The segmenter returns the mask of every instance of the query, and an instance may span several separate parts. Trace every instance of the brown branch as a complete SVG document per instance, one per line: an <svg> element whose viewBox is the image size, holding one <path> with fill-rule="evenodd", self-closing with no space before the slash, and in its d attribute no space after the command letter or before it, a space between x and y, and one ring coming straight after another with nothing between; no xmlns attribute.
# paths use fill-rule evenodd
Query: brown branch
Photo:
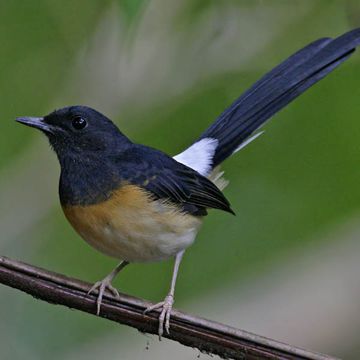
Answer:
<svg viewBox="0 0 360 360"><path fill-rule="evenodd" d="M193 316L173 310L172 314L170 335L164 336L188 346L197 348L203 352L216 354L223 358L232 359L288 359L335 360L329 356L311 352L288 345L241 330L218 323ZM91 286L86 283L4 257L0 256L0 283L7 285L25 292L39 299L55 304L60 304L92 314L96 313L95 297L86 293ZM107 319L136 328L142 332L156 334L158 329L158 321L156 312L144 315L143 311L150 303L124 294L120 294L120 299L116 299L110 295L105 295L100 316Z"/></svg>

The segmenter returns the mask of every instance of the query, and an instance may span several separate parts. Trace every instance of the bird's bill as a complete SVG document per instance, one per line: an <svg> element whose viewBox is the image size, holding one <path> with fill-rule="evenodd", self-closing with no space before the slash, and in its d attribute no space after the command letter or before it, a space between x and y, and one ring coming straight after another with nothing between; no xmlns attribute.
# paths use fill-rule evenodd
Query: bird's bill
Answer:
<svg viewBox="0 0 360 360"><path fill-rule="evenodd" d="M44 122L44 118L42 117L20 117L16 118L16 121L25 125L36 128L45 132L52 133L52 130L50 126Z"/></svg>

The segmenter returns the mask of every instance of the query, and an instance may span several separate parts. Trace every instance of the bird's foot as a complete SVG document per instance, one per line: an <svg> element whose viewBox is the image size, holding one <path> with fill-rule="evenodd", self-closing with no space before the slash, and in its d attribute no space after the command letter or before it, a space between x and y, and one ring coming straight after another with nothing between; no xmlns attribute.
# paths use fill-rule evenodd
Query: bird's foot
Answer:
<svg viewBox="0 0 360 360"><path fill-rule="evenodd" d="M165 297L164 301L160 302L145 309L144 314L145 314L154 310L158 309L162 309L159 318L159 327L158 332L159 336L159 340L161 340L164 331L164 327L167 334L169 334L170 324L170 317L174 301L174 296L170 294Z"/></svg>
<svg viewBox="0 0 360 360"><path fill-rule="evenodd" d="M97 308L97 313L95 314L99 315L102 302L103 296L106 290L107 290L118 299L120 297L119 293L117 289L111 285L111 280L109 277L105 277L104 279L95 283L90 289L87 294L89 295L90 294L97 291L98 293L97 302L96 300Z"/></svg>

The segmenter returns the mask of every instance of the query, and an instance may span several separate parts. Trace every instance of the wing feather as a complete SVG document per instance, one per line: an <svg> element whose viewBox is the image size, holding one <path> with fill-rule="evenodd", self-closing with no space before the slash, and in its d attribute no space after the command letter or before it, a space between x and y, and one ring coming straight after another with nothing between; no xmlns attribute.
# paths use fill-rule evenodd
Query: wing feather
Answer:
<svg viewBox="0 0 360 360"><path fill-rule="evenodd" d="M151 193L154 198L168 200L179 205L185 211L190 212L195 215L199 214L204 215L207 208L219 209L228 212L233 213L230 204L221 191L211 181L194 170L178 162L160 151L136 144L136 147L129 150L118 157L118 170L121 174L122 180L141 187Z"/></svg>

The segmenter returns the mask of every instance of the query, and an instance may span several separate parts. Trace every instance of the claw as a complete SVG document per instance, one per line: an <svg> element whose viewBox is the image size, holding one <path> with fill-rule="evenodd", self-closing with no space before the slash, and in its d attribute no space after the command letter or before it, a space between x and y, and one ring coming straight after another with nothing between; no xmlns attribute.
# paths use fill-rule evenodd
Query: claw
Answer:
<svg viewBox="0 0 360 360"><path fill-rule="evenodd" d="M143 314L147 314L147 313L152 311L155 310L159 309L163 306L165 302L163 301L161 302L160 302L154 305L150 306L143 311Z"/></svg>
<svg viewBox="0 0 360 360"><path fill-rule="evenodd" d="M97 305L97 311L96 313L99 317L103 296L106 290L108 290L114 297L119 298L120 296L118 290L111 285L111 281L107 278L106 278L101 281L96 282L90 289L87 294L89 295L90 294L94 292L98 291L98 295L96 303Z"/></svg>
<svg viewBox="0 0 360 360"><path fill-rule="evenodd" d="M144 314L145 314L154 310L158 309L162 309L159 318L159 327L158 332L160 342L161 341L163 333L164 333L164 327L167 334L169 334L170 326L170 320L171 312L174 301L173 295L170 294L165 297L164 301L163 301L151 306L144 310ZM164 325L165 322L165 327Z"/></svg>

